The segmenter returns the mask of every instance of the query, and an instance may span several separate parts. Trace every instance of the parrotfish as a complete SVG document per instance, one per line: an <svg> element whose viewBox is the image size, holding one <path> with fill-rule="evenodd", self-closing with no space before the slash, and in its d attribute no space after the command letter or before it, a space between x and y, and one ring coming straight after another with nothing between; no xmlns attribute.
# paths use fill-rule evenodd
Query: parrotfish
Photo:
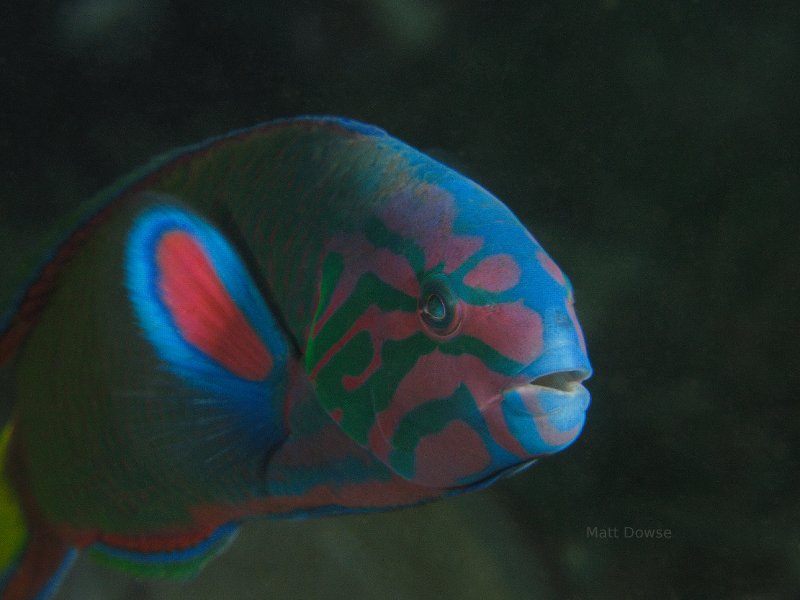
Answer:
<svg viewBox="0 0 800 600"><path fill-rule="evenodd" d="M398 508L482 488L572 444L583 427L590 396L582 383L591 372L569 280L510 210L479 185L372 126L332 116L280 120L233 132L159 157L90 200L9 306L0 334L0 599L48 598L79 551L139 576L190 577L231 542L243 521L253 517L308 517Z"/></svg>

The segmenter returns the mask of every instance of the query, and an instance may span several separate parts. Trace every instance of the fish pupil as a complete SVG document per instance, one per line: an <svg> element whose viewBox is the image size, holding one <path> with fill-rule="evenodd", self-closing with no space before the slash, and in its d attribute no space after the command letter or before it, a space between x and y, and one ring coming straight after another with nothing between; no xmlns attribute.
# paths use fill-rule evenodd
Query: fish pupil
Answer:
<svg viewBox="0 0 800 600"><path fill-rule="evenodd" d="M432 293L427 296L423 310L428 317L434 321L439 322L443 322L447 316L447 308L443 298L438 294Z"/></svg>

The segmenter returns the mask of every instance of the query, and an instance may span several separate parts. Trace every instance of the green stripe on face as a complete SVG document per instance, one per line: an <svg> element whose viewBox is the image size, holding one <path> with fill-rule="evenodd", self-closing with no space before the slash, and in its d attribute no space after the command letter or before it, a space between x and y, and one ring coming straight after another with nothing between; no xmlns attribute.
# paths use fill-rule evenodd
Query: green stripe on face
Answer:
<svg viewBox="0 0 800 600"><path fill-rule="evenodd" d="M372 273L367 273L360 278L353 291L346 301L342 304L323 326L316 336L310 340L307 361L307 366L311 372L320 360L341 340L345 339L360 316L364 314L370 306L376 306L383 312L397 311L410 312L416 311L416 299L411 297L388 285ZM330 300L326 297L326 304ZM318 311L319 315L325 311Z"/></svg>
<svg viewBox="0 0 800 600"><path fill-rule="evenodd" d="M417 245L412 243L409 239L391 231L386 227L382 221L376 218L370 218L365 225L365 234L367 239L378 248L385 248L396 254L400 255L406 258L413 269L416 273L420 273L424 270L425 260L424 253Z"/></svg>
<svg viewBox="0 0 800 600"><path fill-rule="evenodd" d="M361 443L366 443L366 434L374 420L368 386L347 392L342 385L343 376L356 375L365 369L370 362L373 352L372 342L367 331L362 331L350 339L329 361L317 376L317 386L321 389L333 391L320 399L328 412L341 411L340 426L350 433Z"/></svg>

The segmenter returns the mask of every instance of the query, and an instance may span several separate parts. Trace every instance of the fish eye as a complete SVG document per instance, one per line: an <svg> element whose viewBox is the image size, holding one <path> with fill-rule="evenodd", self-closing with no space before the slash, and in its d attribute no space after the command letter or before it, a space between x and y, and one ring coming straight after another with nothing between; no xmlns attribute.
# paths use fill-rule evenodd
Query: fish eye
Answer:
<svg viewBox="0 0 800 600"><path fill-rule="evenodd" d="M444 279L440 277L432 277L423 283L418 305L418 310L421 319L430 332L438 336L448 336L455 332L460 324L461 320L460 304Z"/></svg>
<svg viewBox="0 0 800 600"><path fill-rule="evenodd" d="M439 324L445 322L448 316L448 311L444 301L438 293L433 292L427 296L424 301L421 310L422 314L433 324Z"/></svg>

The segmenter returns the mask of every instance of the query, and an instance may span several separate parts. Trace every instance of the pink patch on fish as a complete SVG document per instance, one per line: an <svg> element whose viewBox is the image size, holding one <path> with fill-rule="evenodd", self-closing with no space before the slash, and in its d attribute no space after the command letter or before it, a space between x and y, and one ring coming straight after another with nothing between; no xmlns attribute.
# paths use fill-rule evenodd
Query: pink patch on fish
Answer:
<svg viewBox="0 0 800 600"><path fill-rule="evenodd" d="M579 435L583 425L579 424L571 429L563 431L554 426L549 417L544 416L535 418L537 430L543 441L554 449L559 448L574 441Z"/></svg>
<svg viewBox="0 0 800 600"><path fill-rule="evenodd" d="M526 306L520 300L513 303L504 303L485 306L469 305L465 306L466 314L459 334L476 337L501 354L524 365L531 363L542 353L544 345L543 333L544 329L541 316ZM514 331L514 336L508 335L508 331Z"/></svg>
<svg viewBox="0 0 800 600"><path fill-rule="evenodd" d="M556 281L564 287L566 284L566 279L562 271L555 263L545 252L540 250L536 254L537 259L544 270Z"/></svg>
<svg viewBox="0 0 800 600"><path fill-rule="evenodd" d="M451 273L482 247L483 241L482 237L459 235L452 231L457 209L453 195L438 186L425 184L415 188L411 191L405 190L392 196L380 210L380 217L388 229L404 238L411 240L421 248L424 254L424 270L429 270L441 264L445 273Z"/></svg>
<svg viewBox="0 0 800 600"><path fill-rule="evenodd" d="M159 284L162 298L183 338L202 352L239 377L253 381L262 380L268 376L273 366L272 356L223 285L200 244L188 233L181 231L165 233L158 243L156 259L159 270Z"/></svg>
<svg viewBox="0 0 800 600"><path fill-rule="evenodd" d="M488 257L480 261L470 272L466 274L463 281L467 285L474 288L480 288L492 292L501 292L512 288L519 283L521 274L520 267L512 256L507 254L501 254Z"/></svg>
<svg viewBox="0 0 800 600"><path fill-rule="evenodd" d="M417 445L415 451L413 482L425 485L444 487L455 485L461 479L481 472L491 464L491 457L478 433L463 421L451 421L442 431L423 437Z"/></svg>
<svg viewBox="0 0 800 600"><path fill-rule="evenodd" d="M462 265L465 261L479 250L483 244L483 239L479 237L459 236L441 236L441 240L437 240L426 246L426 269L429 270L441 263L444 265L443 272L448 274L454 271ZM442 247L445 251L438 251Z"/></svg>

